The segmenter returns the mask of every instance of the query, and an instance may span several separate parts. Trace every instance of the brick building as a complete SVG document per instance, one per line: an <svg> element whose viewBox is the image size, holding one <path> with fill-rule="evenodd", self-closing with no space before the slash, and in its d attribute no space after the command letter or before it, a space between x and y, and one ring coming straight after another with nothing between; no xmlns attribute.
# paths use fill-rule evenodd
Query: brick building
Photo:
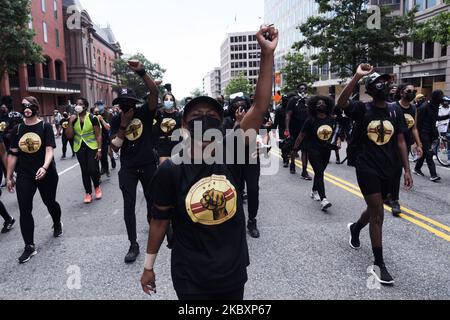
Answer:
<svg viewBox="0 0 450 320"><path fill-rule="evenodd" d="M80 93L80 86L68 82L66 65L67 67L64 28L64 20L61 0L31 0L32 11L29 28L32 28L36 34L34 41L42 47L42 52L45 62L36 64L24 65L20 66L19 70L16 74L6 75L2 81L1 90L1 95L12 95L14 102L14 106L18 106L22 98L29 95L35 96L41 102L41 115L51 115L55 107L66 105L70 95Z"/></svg>
<svg viewBox="0 0 450 320"><path fill-rule="evenodd" d="M118 78L113 75L113 66L116 59L120 58L122 54L120 46L115 37L110 27L102 28L93 23L87 11L83 9L78 0L63 0L63 7L66 22L72 22L71 17L74 13L79 16L74 20L78 25L74 26L69 23L65 24L65 45L66 49L68 77L70 81L79 85L82 93L71 95L72 101L81 96L85 98L92 104L98 101L102 101L111 106L114 94L112 88L118 84Z"/></svg>

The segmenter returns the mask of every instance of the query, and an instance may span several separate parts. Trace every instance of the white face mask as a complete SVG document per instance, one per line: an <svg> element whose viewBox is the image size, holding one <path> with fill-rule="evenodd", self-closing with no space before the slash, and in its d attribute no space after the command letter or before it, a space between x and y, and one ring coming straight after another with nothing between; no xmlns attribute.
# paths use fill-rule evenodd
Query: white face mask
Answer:
<svg viewBox="0 0 450 320"><path fill-rule="evenodd" d="M78 114L82 113L84 110L83 106L77 105L75 108L75 112Z"/></svg>

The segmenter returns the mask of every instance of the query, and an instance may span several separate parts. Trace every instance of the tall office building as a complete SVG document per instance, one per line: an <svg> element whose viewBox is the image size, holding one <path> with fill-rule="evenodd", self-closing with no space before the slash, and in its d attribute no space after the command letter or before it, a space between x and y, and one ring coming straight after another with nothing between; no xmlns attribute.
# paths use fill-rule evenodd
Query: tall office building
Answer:
<svg viewBox="0 0 450 320"><path fill-rule="evenodd" d="M203 79L203 92L208 96L215 98L221 95L221 69L219 68L215 68L215 69L208 73Z"/></svg>
<svg viewBox="0 0 450 320"><path fill-rule="evenodd" d="M221 47L221 91L223 93L230 80L242 73L249 80L252 85L256 85L258 79L261 50L256 38L256 31L252 31L250 32L240 32L227 34L226 38Z"/></svg>

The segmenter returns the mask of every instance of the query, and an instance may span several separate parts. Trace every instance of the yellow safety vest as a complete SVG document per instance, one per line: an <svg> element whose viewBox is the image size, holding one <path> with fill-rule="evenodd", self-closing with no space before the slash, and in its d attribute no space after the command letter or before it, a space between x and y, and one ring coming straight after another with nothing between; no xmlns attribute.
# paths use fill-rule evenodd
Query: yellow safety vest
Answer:
<svg viewBox="0 0 450 320"><path fill-rule="evenodd" d="M81 147L81 143L84 142L90 149L95 150L99 148L94 129L90 118L90 114L88 112L85 117L84 125L82 130L81 127L81 121L78 115L78 120L75 124L74 129L74 152L78 152Z"/></svg>

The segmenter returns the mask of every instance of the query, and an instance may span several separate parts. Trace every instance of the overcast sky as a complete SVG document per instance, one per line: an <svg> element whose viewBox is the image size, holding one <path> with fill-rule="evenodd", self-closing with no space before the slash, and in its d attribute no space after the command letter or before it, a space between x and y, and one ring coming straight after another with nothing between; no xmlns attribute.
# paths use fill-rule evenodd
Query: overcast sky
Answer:
<svg viewBox="0 0 450 320"><path fill-rule="evenodd" d="M158 62L167 70L164 81L172 84L174 93L178 99L188 96L193 89L202 87L202 78L215 67L220 67L220 47L228 32L257 30L264 19L264 0L81 0L83 8L87 10L94 22L103 26L110 24L118 41L120 42L123 52L129 54L140 52L153 62Z"/></svg>

